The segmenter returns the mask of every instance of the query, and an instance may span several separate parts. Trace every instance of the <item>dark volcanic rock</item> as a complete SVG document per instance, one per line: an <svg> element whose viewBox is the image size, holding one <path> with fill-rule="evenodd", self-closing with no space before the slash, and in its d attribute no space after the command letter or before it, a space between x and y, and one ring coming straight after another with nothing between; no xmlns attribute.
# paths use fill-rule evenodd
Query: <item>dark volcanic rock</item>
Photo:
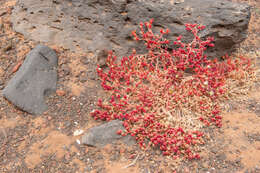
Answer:
<svg viewBox="0 0 260 173"><path fill-rule="evenodd" d="M132 144L134 143L134 139L130 136L128 135L124 137L120 135L117 134L117 131L120 130L124 131L124 128L122 124L122 121L118 120L113 120L111 121L106 123L99 126L94 127L90 129L89 130L88 132L83 135L81 139L82 143L90 146L101 147L107 144L110 144L114 142L119 139L123 139L123 141L127 144Z"/></svg>
<svg viewBox="0 0 260 173"><path fill-rule="evenodd" d="M202 37L215 36L215 43L216 47L209 50L209 55L218 57L230 52L234 46L242 41L246 38L248 25L250 17L250 9L248 5L244 4L234 3L224 0L181 0L179 1L161 0L71 0L18 0L12 15L12 21L15 30L34 40L57 44L69 49L74 50L78 47L96 54L99 50L108 49L113 49L120 55L125 55L130 53L133 47L138 51L144 51L144 47L134 41L131 36L131 31L138 29L138 26L141 21L149 21L149 19L154 18L154 29L158 31L161 28L169 28L171 32L168 37L173 41L177 35L183 35L186 41L191 39L191 34L185 31L184 23L196 23L206 25L206 30L200 33Z"/></svg>
<svg viewBox="0 0 260 173"><path fill-rule="evenodd" d="M28 54L24 62L20 68L13 77L8 83L3 92L4 97L6 98L15 105L21 109L32 114L41 114L48 108L44 101L44 97L50 93L56 91L57 75L57 56L55 52L51 49L46 46L38 45Z"/></svg>

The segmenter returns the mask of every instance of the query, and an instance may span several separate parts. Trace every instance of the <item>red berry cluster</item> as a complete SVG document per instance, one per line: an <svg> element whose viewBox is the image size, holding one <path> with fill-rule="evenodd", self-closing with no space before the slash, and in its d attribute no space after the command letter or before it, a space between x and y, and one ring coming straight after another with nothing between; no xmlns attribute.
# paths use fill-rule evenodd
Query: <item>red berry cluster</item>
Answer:
<svg viewBox="0 0 260 173"><path fill-rule="evenodd" d="M136 138L141 148L145 148L151 146L158 147L162 150L164 155L169 155L174 157L183 156L189 159L197 159L201 157L196 152L197 146L204 143L202 138L203 134L201 131L202 127L214 124L218 127L221 127L221 115L220 99L226 94L226 80L231 76L232 72L250 68L250 61L242 58L233 60L227 56L224 61L213 60L209 60L204 53L207 48L214 46L212 37L207 38L204 42L199 36L199 31L206 27L195 24L186 24L186 30L190 32L194 35L194 39L188 43L182 43L182 36L179 36L173 44L179 48L169 51L167 48L171 42L165 38L165 34L170 32L168 29L160 31L159 35L153 34L152 27L153 19L151 22L140 23L140 33L132 32L135 40L144 42L147 48L148 53L144 55L138 55L135 50L129 57L123 57L118 64L117 59L111 51L107 58L108 71L104 71L101 67L97 67L97 72L101 80L101 86L111 94L109 100L98 100L99 109L92 112L91 114L94 118L109 121L115 119L123 120L125 131L118 131L117 133L123 136L129 134ZM186 73L188 69L191 73Z"/></svg>

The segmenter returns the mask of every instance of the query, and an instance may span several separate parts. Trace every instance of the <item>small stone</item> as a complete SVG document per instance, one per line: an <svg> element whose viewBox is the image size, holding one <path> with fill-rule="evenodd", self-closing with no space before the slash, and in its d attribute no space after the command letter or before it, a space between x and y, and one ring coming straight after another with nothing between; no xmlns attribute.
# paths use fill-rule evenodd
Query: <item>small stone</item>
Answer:
<svg viewBox="0 0 260 173"><path fill-rule="evenodd" d="M89 151L89 150L86 146L85 153L86 155Z"/></svg>
<svg viewBox="0 0 260 173"><path fill-rule="evenodd" d="M99 173L103 173L105 168L101 167L102 168L97 168L96 172Z"/></svg>
<svg viewBox="0 0 260 173"><path fill-rule="evenodd" d="M210 151L215 154L219 151L218 150L216 147L212 147Z"/></svg>
<svg viewBox="0 0 260 173"><path fill-rule="evenodd" d="M97 157L98 160L102 160L104 158L102 154L99 154Z"/></svg>
<svg viewBox="0 0 260 173"><path fill-rule="evenodd" d="M239 164L241 162L241 158L237 158L236 160L235 158L235 163Z"/></svg>
<svg viewBox="0 0 260 173"><path fill-rule="evenodd" d="M78 136L84 133L84 131L80 129L81 130L78 130L74 131L73 136Z"/></svg>
<svg viewBox="0 0 260 173"><path fill-rule="evenodd" d="M222 154L217 155L217 158L222 161L226 159L226 155L224 153L220 153Z"/></svg>
<svg viewBox="0 0 260 173"><path fill-rule="evenodd" d="M89 64L89 60L88 57L83 56L80 58L80 62L85 65L88 65Z"/></svg>
<svg viewBox="0 0 260 173"><path fill-rule="evenodd" d="M238 130L240 128L238 127L233 127L233 130Z"/></svg>
<svg viewBox="0 0 260 173"><path fill-rule="evenodd" d="M19 70L20 66L22 65L22 61L18 61L18 62L13 68L11 73L14 73Z"/></svg>
<svg viewBox="0 0 260 173"><path fill-rule="evenodd" d="M12 49L12 41L8 41L8 42L3 49L4 52L6 52Z"/></svg>
<svg viewBox="0 0 260 173"><path fill-rule="evenodd" d="M122 124L122 121L118 120L113 120L111 121L106 123L99 126L94 127L88 130L88 132L83 135L81 139L82 143L87 145L92 146L98 147L100 146L102 147L106 145L106 144L110 144L115 141L121 139L127 144L133 144L134 140L131 136L128 135L124 137L120 135L117 134L117 131L120 130L125 130Z"/></svg>
<svg viewBox="0 0 260 173"><path fill-rule="evenodd" d="M126 149L122 148L121 147L120 152L121 154L125 153Z"/></svg>
<svg viewBox="0 0 260 173"><path fill-rule="evenodd" d="M81 143L79 139L77 139L76 141L80 146Z"/></svg>
<svg viewBox="0 0 260 173"><path fill-rule="evenodd" d="M57 55L53 50L46 46L38 45L28 54L25 60L19 69L16 73L8 83L6 87L4 88L3 93L4 97L15 105L19 108L29 113L34 114L41 114L47 110L48 108L45 102L44 98L51 93L56 91L57 76L57 72L56 68L58 63Z"/></svg>
<svg viewBox="0 0 260 173"><path fill-rule="evenodd" d="M87 166L85 169L86 172L89 172L93 170L94 169L90 166Z"/></svg>
<svg viewBox="0 0 260 173"><path fill-rule="evenodd" d="M118 160L118 157L120 157L116 154L115 154L110 157L110 161L114 161Z"/></svg>
<svg viewBox="0 0 260 173"><path fill-rule="evenodd" d="M67 65L63 64L61 67L62 71L65 77L66 76L70 74L70 69Z"/></svg>
<svg viewBox="0 0 260 173"><path fill-rule="evenodd" d="M107 66L106 59L107 61L108 51L106 50L102 50L98 52L100 53L97 54L97 62L100 67L106 67Z"/></svg>
<svg viewBox="0 0 260 173"><path fill-rule="evenodd" d="M65 95L65 91L63 90L57 90L56 93L58 96L64 96Z"/></svg>
<svg viewBox="0 0 260 173"><path fill-rule="evenodd" d="M83 73L80 77L80 82L83 83L87 81L88 79L88 77L86 73Z"/></svg>
<svg viewBox="0 0 260 173"><path fill-rule="evenodd" d="M66 121L64 124L65 128L68 130L70 130L71 124L71 122L70 121Z"/></svg>

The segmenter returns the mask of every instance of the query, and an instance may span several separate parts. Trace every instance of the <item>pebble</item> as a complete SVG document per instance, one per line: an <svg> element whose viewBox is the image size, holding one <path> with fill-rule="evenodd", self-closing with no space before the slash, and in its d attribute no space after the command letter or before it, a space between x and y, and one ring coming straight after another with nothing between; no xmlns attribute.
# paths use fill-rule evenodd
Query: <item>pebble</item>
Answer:
<svg viewBox="0 0 260 173"><path fill-rule="evenodd" d="M88 79L88 75L87 77L86 73L83 73L80 77L80 82L83 83L87 81Z"/></svg>
<svg viewBox="0 0 260 173"><path fill-rule="evenodd" d="M223 161L224 160L226 159L226 155L223 153L222 153L218 155L217 156L218 159Z"/></svg>
<svg viewBox="0 0 260 173"><path fill-rule="evenodd" d="M84 133L84 130L79 129L79 130L74 131L73 136L78 136Z"/></svg>
<svg viewBox="0 0 260 173"><path fill-rule="evenodd" d="M61 90L57 90L56 93L58 96L64 96L65 95L65 91Z"/></svg>
<svg viewBox="0 0 260 173"><path fill-rule="evenodd" d="M69 75L70 73L70 69L67 65L63 64L61 68L65 76Z"/></svg>
<svg viewBox="0 0 260 173"><path fill-rule="evenodd" d="M90 166L89 166L85 168L85 171L88 172L92 171L93 168Z"/></svg>
<svg viewBox="0 0 260 173"><path fill-rule="evenodd" d="M104 168L102 167L97 169L97 173L103 173L104 172Z"/></svg>
<svg viewBox="0 0 260 173"><path fill-rule="evenodd" d="M76 140L77 144L79 144L80 146L81 143L79 139Z"/></svg>
<svg viewBox="0 0 260 173"><path fill-rule="evenodd" d="M70 126L71 124L68 120L67 122L66 120L65 125L66 128Z"/></svg>
<svg viewBox="0 0 260 173"><path fill-rule="evenodd" d="M99 154L97 157L98 160L102 160L104 158L103 155Z"/></svg>
<svg viewBox="0 0 260 173"><path fill-rule="evenodd" d="M90 63L90 59L89 61L88 57L83 56L80 58L80 62L85 65L86 65Z"/></svg>
<svg viewBox="0 0 260 173"><path fill-rule="evenodd" d="M3 48L3 51L6 52L12 49L12 41L8 41L7 45Z"/></svg>

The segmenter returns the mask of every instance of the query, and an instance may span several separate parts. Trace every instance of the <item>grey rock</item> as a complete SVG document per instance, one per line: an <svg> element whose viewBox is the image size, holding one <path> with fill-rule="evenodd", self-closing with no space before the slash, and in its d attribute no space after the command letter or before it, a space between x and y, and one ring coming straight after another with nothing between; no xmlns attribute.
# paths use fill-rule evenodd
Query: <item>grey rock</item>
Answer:
<svg viewBox="0 0 260 173"><path fill-rule="evenodd" d="M224 0L184 0L180 1L140 0L73 0L69 1L59 0L18 0L18 1L13 11L11 20L16 31L22 33L26 37L39 41L51 43L62 46L67 49L74 50L80 49L91 52L97 55L99 50L108 50L112 49L119 55L129 55L134 47L138 53L145 53L145 47L140 43L136 43L132 38L131 31L138 29L139 23L154 18L154 30L157 31L162 28L169 28L171 32L168 37L172 42L177 35L182 35L185 41L191 40L191 34L185 31L184 23L196 23L206 25L206 30L200 33L201 37L204 38L211 36L215 36L215 48L208 49L208 55L218 57L223 55L232 51L234 46L243 41L247 36L247 30L250 18L250 7L246 4L236 3Z"/></svg>
<svg viewBox="0 0 260 173"><path fill-rule="evenodd" d="M94 127L88 130L88 132L83 135L81 139L82 144L85 144L90 146L101 147L107 145L105 144L110 144L115 142L120 139L122 139L126 144L130 145L134 144L135 141L134 140L131 136L128 135L124 137L120 135L117 134L118 129L123 131L124 129L122 122L123 121L117 120L113 120L111 121L106 123L99 126Z"/></svg>
<svg viewBox="0 0 260 173"><path fill-rule="evenodd" d="M48 95L52 92L55 92L56 88L57 78L57 67L58 61L56 53L51 49L46 46L38 45L28 54L24 62L20 68L7 84L3 91L3 96L19 108L29 113L34 114L40 114L47 110L47 106L45 102L44 97Z"/></svg>

